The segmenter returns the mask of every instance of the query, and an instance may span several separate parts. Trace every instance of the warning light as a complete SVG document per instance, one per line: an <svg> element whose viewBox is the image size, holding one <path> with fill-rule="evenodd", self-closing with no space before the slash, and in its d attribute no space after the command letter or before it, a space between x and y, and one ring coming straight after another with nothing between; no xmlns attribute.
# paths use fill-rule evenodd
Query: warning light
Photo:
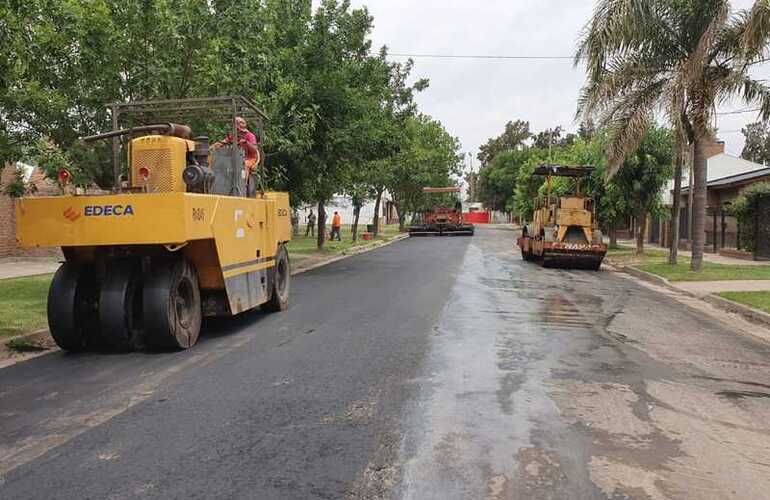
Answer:
<svg viewBox="0 0 770 500"><path fill-rule="evenodd" d="M146 182L149 179L150 175L150 170L146 167L140 167L138 171L138 173L141 179Z"/></svg>

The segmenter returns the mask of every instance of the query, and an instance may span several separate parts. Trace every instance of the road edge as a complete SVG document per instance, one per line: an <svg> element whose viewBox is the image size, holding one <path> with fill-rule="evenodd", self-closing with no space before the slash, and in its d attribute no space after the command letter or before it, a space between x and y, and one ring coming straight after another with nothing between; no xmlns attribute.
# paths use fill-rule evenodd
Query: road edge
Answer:
<svg viewBox="0 0 770 500"><path fill-rule="evenodd" d="M719 296L715 294L710 294L706 296L699 296L686 290L677 287L667 279L657 275L639 269L632 266L618 266L606 263L604 264L616 271L625 273L635 278L657 285L662 286L670 290L710 304L724 311L737 314L741 316L748 321L763 327L770 328L770 314L764 312Z"/></svg>
<svg viewBox="0 0 770 500"><path fill-rule="evenodd" d="M373 243L352 248L347 251L335 256L331 256L327 259L310 265L305 267L299 267L291 271L292 276L308 272L313 270L353 256L369 252L409 238L409 234L403 233L405 234L399 234L387 240L375 242Z"/></svg>

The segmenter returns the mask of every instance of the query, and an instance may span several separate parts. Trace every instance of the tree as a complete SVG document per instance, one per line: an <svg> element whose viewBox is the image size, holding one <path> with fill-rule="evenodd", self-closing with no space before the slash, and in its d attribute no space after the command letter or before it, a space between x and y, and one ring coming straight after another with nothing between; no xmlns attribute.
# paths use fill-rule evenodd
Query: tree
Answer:
<svg viewBox="0 0 770 500"><path fill-rule="evenodd" d="M459 141L448 133L439 122L425 115L419 115L406 121L406 140L399 154L393 158L388 178L387 189L391 194L399 216L399 228L404 231L406 216L427 207L429 203L421 189L428 186L442 187L456 184L452 177L460 175L462 158L459 152L460 148Z"/></svg>
<svg viewBox="0 0 770 500"><path fill-rule="evenodd" d="M608 146L609 165L608 174L614 176L626 157L640 145L657 109L663 109L672 123L694 147L693 257L691 269L699 271L702 267L705 238L706 164L705 149L714 136L709 124L715 103L738 94L748 103L760 102L762 119L770 118L770 87L750 77L748 70L751 65L762 60L770 34L770 4L765 0L757 0L752 9L731 17L730 2L726 0L601 0L585 29L576 54L576 64L583 62L587 65L587 82L581 94L578 110L583 117L598 116L600 124L610 130Z"/></svg>
<svg viewBox="0 0 770 500"><path fill-rule="evenodd" d="M747 160L762 164L768 164L770 161L770 129L766 123L760 122L755 122L748 125L741 130L745 138L745 144L741 154L741 157Z"/></svg>
<svg viewBox="0 0 770 500"><path fill-rule="evenodd" d="M533 136L533 147L546 150L559 147L572 145L577 137L575 134L569 133L562 138L563 128L560 126L545 130Z"/></svg>
<svg viewBox="0 0 770 500"><path fill-rule="evenodd" d="M594 138L597 132L595 124L593 119L589 118L588 119L581 121L577 134L579 138L585 141L589 141Z"/></svg>
<svg viewBox="0 0 770 500"><path fill-rule="evenodd" d="M637 219L635 240L636 238L637 255L644 254L645 223L649 213L662 214L664 209L661 198L662 189L672 177L673 173L672 165L673 155L673 137L670 130L654 126L647 131L641 144L634 153L628 156L614 177L612 181L625 198L630 212Z"/></svg>
<svg viewBox="0 0 770 500"><path fill-rule="evenodd" d="M515 188L518 174L521 167L531 156L529 147L519 150L513 150L499 153L485 167L480 170L478 180L478 200L483 203L485 207L494 210L506 210Z"/></svg>
<svg viewBox="0 0 770 500"><path fill-rule="evenodd" d="M510 121L506 124L504 132L499 136L489 139L486 144L482 145L479 149L477 157L483 169L495 156L502 152L516 150L524 147L526 141L532 136L529 123L521 120L517 120L513 122Z"/></svg>

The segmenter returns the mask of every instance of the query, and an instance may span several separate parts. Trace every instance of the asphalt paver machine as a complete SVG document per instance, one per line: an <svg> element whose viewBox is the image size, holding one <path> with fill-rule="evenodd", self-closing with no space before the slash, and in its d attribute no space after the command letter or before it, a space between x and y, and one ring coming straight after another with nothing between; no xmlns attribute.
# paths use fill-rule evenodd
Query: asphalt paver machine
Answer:
<svg viewBox="0 0 770 500"><path fill-rule="evenodd" d="M435 206L429 210L419 213L414 222L408 229L410 236L449 236L458 235L473 236L474 232L474 225L463 222L462 204L458 197L461 192L460 187L445 187L441 188L429 187L424 187L422 193L431 194L455 194L457 198L453 206Z"/></svg>
<svg viewBox="0 0 770 500"><path fill-rule="evenodd" d="M63 350L78 351L94 347L124 351L148 348L186 349L197 343L203 316L231 316L258 307L271 311L280 311L288 306L290 269L286 244L290 239L289 194L264 190L261 157L254 172L247 171L242 148L235 144L210 149L208 137L193 137L191 127L174 122L188 119L194 123L219 123L228 128L237 116L244 117L261 135L267 116L248 99L238 96L112 104L113 131L82 139L87 142L112 139L115 186L110 193L80 194L66 185L71 174L62 169L58 178L66 193L62 196L21 198L17 204L17 236L23 247L61 247L65 259L51 282L47 308L50 333ZM135 125L128 128L118 127L123 118ZM232 138L239 134L233 125Z"/></svg>
<svg viewBox="0 0 770 500"><path fill-rule="evenodd" d="M578 166L548 165L544 164L535 169L534 175L546 176L547 190L546 196L540 196L535 199L533 222L523 226L522 233L517 242L523 258L528 261L536 261L547 267L577 269L599 270L607 249L596 221L594 200L583 195L581 191L581 180L591 175L595 168L591 166ZM575 178L576 194L567 196L552 196L552 181L553 177Z"/></svg>

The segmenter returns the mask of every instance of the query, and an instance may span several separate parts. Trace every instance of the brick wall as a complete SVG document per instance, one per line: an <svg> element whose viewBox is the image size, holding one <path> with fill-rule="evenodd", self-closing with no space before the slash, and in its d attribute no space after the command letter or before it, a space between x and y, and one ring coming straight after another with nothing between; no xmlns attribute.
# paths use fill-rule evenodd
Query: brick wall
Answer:
<svg viewBox="0 0 770 500"><path fill-rule="evenodd" d="M1 193L9 182L13 181L15 173L14 165L6 164L0 172L0 257L30 257L59 256L61 251L57 248L49 249L23 249L18 246L16 238L15 203L13 199L6 195ZM59 189L55 184L45 178L42 172L36 169L32 174L30 180L37 188L36 196L47 196L59 194Z"/></svg>

